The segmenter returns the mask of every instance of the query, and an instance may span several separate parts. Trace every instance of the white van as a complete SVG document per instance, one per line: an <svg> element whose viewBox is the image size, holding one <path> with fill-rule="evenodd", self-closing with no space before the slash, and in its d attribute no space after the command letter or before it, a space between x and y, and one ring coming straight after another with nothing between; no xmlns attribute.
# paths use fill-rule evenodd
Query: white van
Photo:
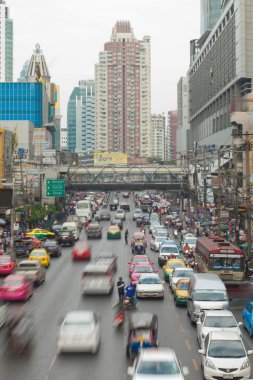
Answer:
<svg viewBox="0 0 253 380"><path fill-rule="evenodd" d="M193 273L190 278L190 282L188 292L189 292L187 302L187 312L191 320L192 325L197 322L203 310L219 310L228 309L229 301L226 288L223 282L217 274L209 273Z"/></svg>
<svg viewBox="0 0 253 380"><path fill-rule="evenodd" d="M85 218L86 217L90 223L91 219L92 221L92 214L93 214L91 201L86 199L87 200L82 200L77 203L76 208L76 215L81 218L80 219L83 223Z"/></svg>
<svg viewBox="0 0 253 380"><path fill-rule="evenodd" d="M61 230L64 231L71 231L73 234L75 238L75 240L79 240L80 234L80 230L78 224L75 222L66 222L64 223L63 224Z"/></svg>
<svg viewBox="0 0 253 380"><path fill-rule="evenodd" d="M84 269L82 274L81 287L82 294L98 294L96 295L105 294L109 294L112 292L114 284L114 263L110 260L104 260L98 258L98 260L94 262L89 263Z"/></svg>

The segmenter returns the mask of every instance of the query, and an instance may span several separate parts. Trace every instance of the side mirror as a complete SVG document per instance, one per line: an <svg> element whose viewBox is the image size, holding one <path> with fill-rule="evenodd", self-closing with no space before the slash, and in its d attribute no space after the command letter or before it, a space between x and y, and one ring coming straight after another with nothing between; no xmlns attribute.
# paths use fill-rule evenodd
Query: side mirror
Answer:
<svg viewBox="0 0 253 380"><path fill-rule="evenodd" d="M128 367L127 373L129 374L127 375L133 376L134 374L134 367Z"/></svg>
<svg viewBox="0 0 253 380"><path fill-rule="evenodd" d="M252 355L253 354L253 350L248 350L247 353L248 355Z"/></svg>
<svg viewBox="0 0 253 380"><path fill-rule="evenodd" d="M196 324L199 325L201 325L201 322L198 320Z"/></svg>
<svg viewBox="0 0 253 380"><path fill-rule="evenodd" d="M183 374L184 376L188 376L189 375L189 371L188 367L184 366L182 369Z"/></svg>
<svg viewBox="0 0 253 380"><path fill-rule="evenodd" d="M203 349L199 349L198 352L199 353L203 355L205 355L205 351Z"/></svg>
<svg viewBox="0 0 253 380"><path fill-rule="evenodd" d="M238 326L242 326L243 324L243 322L238 322Z"/></svg>

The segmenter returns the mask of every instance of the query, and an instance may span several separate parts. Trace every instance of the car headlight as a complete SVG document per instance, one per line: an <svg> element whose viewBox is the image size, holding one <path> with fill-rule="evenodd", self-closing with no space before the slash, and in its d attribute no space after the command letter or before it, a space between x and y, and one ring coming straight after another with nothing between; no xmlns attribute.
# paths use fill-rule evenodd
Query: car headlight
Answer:
<svg viewBox="0 0 253 380"><path fill-rule="evenodd" d="M247 358L243 363L240 369L242 370L248 368L250 365L249 361Z"/></svg>
<svg viewBox="0 0 253 380"><path fill-rule="evenodd" d="M215 370L216 368L212 362L208 357L205 362L206 367L210 368Z"/></svg>

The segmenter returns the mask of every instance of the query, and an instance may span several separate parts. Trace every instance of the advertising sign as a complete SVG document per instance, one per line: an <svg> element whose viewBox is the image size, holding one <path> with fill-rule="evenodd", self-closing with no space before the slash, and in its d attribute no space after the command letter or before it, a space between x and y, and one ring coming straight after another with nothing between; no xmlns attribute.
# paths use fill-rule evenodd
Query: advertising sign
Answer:
<svg viewBox="0 0 253 380"><path fill-rule="evenodd" d="M123 164L127 164L127 154L118 152L98 152L94 153L94 165L112 165Z"/></svg>

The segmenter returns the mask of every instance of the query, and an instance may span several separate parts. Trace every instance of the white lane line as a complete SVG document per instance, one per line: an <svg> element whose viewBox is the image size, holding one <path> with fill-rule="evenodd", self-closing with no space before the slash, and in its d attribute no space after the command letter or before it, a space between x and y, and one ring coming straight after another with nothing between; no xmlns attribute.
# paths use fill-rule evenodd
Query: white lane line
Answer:
<svg viewBox="0 0 253 380"><path fill-rule="evenodd" d="M52 360L49 367L47 375L46 374L45 380L48 380L49 379L49 375L53 367L57 357L57 355L55 355Z"/></svg>

